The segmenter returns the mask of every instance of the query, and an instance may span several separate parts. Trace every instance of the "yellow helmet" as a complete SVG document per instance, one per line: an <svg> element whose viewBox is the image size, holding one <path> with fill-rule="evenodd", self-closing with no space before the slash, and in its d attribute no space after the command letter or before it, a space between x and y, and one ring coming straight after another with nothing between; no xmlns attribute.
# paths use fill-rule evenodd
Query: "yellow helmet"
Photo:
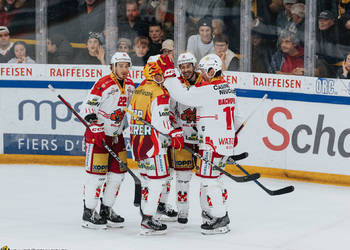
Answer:
<svg viewBox="0 0 350 250"><path fill-rule="evenodd" d="M162 75L163 73L160 67L157 62L160 55L156 55L154 56L150 56L145 66L144 65L143 73L144 75L147 80L153 80L155 75L158 74Z"/></svg>

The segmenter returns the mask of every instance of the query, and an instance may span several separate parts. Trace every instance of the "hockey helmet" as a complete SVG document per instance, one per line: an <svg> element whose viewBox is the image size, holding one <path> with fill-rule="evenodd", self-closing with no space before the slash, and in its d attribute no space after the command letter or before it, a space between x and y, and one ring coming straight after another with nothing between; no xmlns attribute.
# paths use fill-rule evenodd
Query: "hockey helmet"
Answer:
<svg viewBox="0 0 350 250"><path fill-rule="evenodd" d="M181 54L180 54L177 61L178 68L181 64L188 63L192 63L194 67L196 65L197 61L195 57L192 53L188 52L186 52Z"/></svg>
<svg viewBox="0 0 350 250"><path fill-rule="evenodd" d="M131 59L127 53L125 52L117 52L112 56L111 60L111 64L113 64L113 65L119 62L125 62L129 63L130 67L132 67L132 63Z"/></svg>
<svg viewBox="0 0 350 250"><path fill-rule="evenodd" d="M163 73L160 67L157 62L160 55L156 55L154 56L150 56L145 66L144 65L143 73L146 79L153 80L155 75L158 74L163 75Z"/></svg>
<svg viewBox="0 0 350 250"><path fill-rule="evenodd" d="M214 76L218 71L222 70L222 62L220 58L215 54L208 54L200 60L198 67L200 70L204 70L207 74L211 68L214 69Z"/></svg>

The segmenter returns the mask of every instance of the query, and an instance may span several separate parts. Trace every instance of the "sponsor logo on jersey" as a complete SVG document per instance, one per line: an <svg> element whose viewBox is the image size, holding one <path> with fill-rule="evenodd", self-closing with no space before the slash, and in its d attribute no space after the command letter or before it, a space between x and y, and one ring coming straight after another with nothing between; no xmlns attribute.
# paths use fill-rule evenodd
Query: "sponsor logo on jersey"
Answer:
<svg viewBox="0 0 350 250"><path fill-rule="evenodd" d="M97 173L105 173L109 170L107 170L107 166L105 165L93 165L92 170L92 172Z"/></svg>
<svg viewBox="0 0 350 250"><path fill-rule="evenodd" d="M222 95L231 94L235 94L235 89L225 89L223 90L219 90L219 94Z"/></svg>
<svg viewBox="0 0 350 250"><path fill-rule="evenodd" d="M110 116L110 119L116 123L120 123L123 119L125 114L125 112L124 112L120 109L115 110Z"/></svg>
<svg viewBox="0 0 350 250"><path fill-rule="evenodd" d="M89 100L88 99L87 104L91 106L99 106L100 104L101 103L97 102L97 98L93 98L95 99Z"/></svg>
<svg viewBox="0 0 350 250"><path fill-rule="evenodd" d="M190 160L184 161L186 160L182 161L176 161L176 166L192 166L192 161Z"/></svg>
<svg viewBox="0 0 350 250"><path fill-rule="evenodd" d="M229 86L226 82L225 84L221 84L215 85L213 87L214 90L220 90L229 88Z"/></svg>
<svg viewBox="0 0 350 250"><path fill-rule="evenodd" d="M113 89L106 95L114 95L119 92L119 89Z"/></svg>
<svg viewBox="0 0 350 250"><path fill-rule="evenodd" d="M146 91L144 89L138 90L139 89L135 90L134 94L137 94L147 96L152 96L152 92Z"/></svg>
<svg viewBox="0 0 350 250"><path fill-rule="evenodd" d="M164 109L161 113L160 111L159 114L160 117L165 116L169 116L169 110L168 109Z"/></svg>
<svg viewBox="0 0 350 250"><path fill-rule="evenodd" d="M196 108L193 108L193 111L191 108L187 108L187 109L183 111L180 117L181 117L181 120L186 121L188 123L193 123L191 122L195 123L196 121Z"/></svg>
<svg viewBox="0 0 350 250"><path fill-rule="evenodd" d="M218 138L219 142L219 145L230 145L232 144L233 146L234 142L234 138Z"/></svg>

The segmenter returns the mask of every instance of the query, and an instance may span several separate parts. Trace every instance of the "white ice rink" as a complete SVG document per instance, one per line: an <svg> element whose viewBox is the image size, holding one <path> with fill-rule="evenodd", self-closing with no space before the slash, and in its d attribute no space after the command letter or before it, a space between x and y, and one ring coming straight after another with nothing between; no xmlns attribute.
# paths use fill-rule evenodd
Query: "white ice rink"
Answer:
<svg viewBox="0 0 350 250"><path fill-rule="evenodd" d="M80 167L69 167L30 165L0 165L0 248L6 245L11 249L104 249L165 250L190 250L203 249L223 250L227 249L244 250L337 250L350 249L350 188L270 179L258 179L269 188L274 189L290 185L295 185L295 191L290 194L272 197L267 194L253 182L241 184L225 179L230 196L228 200L231 232L224 235L203 236L200 232L200 211L198 195L199 183L197 177L193 178L191 186L189 223L183 229L176 223L168 223L168 234L164 236L139 236L140 215L137 208L133 207L133 196L134 188L132 179L128 174L120 191L115 209L126 219L125 228L95 231L81 228L80 224L82 213L82 185L84 178L84 169ZM173 191L170 198L173 204L175 195Z"/></svg>

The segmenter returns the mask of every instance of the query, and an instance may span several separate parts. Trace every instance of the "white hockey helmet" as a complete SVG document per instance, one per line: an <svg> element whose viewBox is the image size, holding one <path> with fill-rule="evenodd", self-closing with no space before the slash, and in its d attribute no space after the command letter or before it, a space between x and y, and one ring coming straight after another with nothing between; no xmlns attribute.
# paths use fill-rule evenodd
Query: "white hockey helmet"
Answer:
<svg viewBox="0 0 350 250"><path fill-rule="evenodd" d="M208 72L211 68L214 69L214 76L218 71L222 70L222 62L220 58L215 54L209 54L205 56L200 60L198 67L201 71L203 69L207 74Z"/></svg>
<svg viewBox="0 0 350 250"><path fill-rule="evenodd" d="M127 53L125 52L117 52L112 56L111 60L111 64L113 64L113 65L119 62L125 62L129 63L130 67L132 67L132 63L131 59Z"/></svg>
<svg viewBox="0 0 350 250"><path fill-rule="evenodd" d="M195 57L192 53L188 52L186 52L181 54L180 54L177 61L178 68L181 64L188 63L192 63L194 67L195 66L196 66L197 61Z"/></svg>

